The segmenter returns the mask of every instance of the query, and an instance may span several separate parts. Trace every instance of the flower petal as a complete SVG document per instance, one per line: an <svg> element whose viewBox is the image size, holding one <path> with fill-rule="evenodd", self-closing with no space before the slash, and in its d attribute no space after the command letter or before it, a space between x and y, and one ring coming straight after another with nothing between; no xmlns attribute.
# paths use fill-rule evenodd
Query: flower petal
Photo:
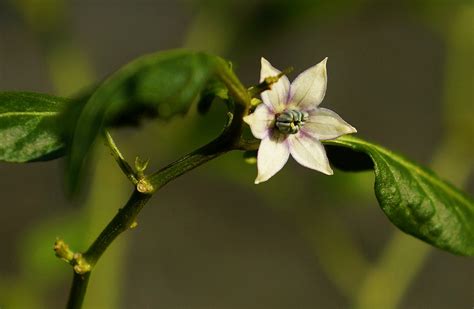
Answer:
<svg viewBox="0 0 474 309"><path fill-rule="evenodd" d="M287 102L288 94L290 86L290 83L286 75L284 75L275 83L271 85L271 89L263 92L261 95L263 103L276 112L281 112L284 108ZM274 77L282 72L275 68L263 57L261 59L261 65L260 82L263 82L264 79L268 77Z"/></svg>
<svg viewBox="0 0 474 309"><path fill-rule="evenodd" d="M315 138L304 134L300 131L298 134L290 135L288 138L290 152L294 159L300 164L308 168L319 171L323 173L329 175L334 174L331 168L324 148L322 144Z"/></svg>
<svg viewBox="0 0 474 309"><path fill-rule="evenodd" d="M286 136L277 132L273 132L273 134L263 139L259 147L257 158L258 175L255 181L255 185L256 184L263 182L267 180L274 175L285 165L288 160L290 154L286 140Z"/></svg>
<svg viewBox="0 0 474 309"><path fill-rule="evenodd" d="M307 112L309 116L302 128L303 132L312 136L320 140L324 140L333 139L345 134L355 133L357 130L349 124L342 119L338 114L328 109L322 108L318 108Z"/></svg>
<svg viewBox="0 0 474 309"><path fill-rule="evenodd" d="M301 110L310 109L317 107L321 103L324 98L327 86L327 74L326 67L327 57L323 61L301 73L291 84L290 89L289 105L292 106L297 107Z"/></svg>
<svg viewBox="0 0 474 309"><path fill-rule="evenodd" d="M268 136L271 127L275 118L273 112L264 104L260 104L255 110L252 114L244 117L243 120L249 125L253 135L257 138L261 139Z"/></svg>

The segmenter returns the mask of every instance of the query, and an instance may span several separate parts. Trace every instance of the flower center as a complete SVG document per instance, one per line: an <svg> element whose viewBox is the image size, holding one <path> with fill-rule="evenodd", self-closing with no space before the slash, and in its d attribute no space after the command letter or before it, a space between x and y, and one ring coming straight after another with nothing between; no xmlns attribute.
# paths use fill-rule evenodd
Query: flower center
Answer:
<svg viewBox="0 0 474 309"><path fill-rule="evenodd" d="M282 133L287 134L293 134L298 133L300 129L304 124L308 117L308 113L296 110L285 110L285 111L275 116L275 125L278 130Z"/></svg>

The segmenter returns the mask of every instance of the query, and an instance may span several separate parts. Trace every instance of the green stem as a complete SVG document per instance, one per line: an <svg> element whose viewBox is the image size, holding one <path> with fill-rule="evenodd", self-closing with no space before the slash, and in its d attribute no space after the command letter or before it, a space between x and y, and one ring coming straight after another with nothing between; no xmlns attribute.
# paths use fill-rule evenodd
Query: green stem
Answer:
<svg viewBox="0 0 474 309"><path fill-rule="evenodd" d="M148 177L144 179L151 184L153 190L147 194L135 189L126 205L121 209L89 248L82 256L82 268L87 272L75 274L68 304L68 308L80 308L84 298L90 272L99 259L111 243L123 232L132 227L139 213L154 193L170 181L195 168L231 150L241 149L239 141L242 128L242 117L247 109L242 105L236 105L233 120L225 131L215 140L169 165Z"/></svg>
<svg viewBox="0 0 474 309"><path fill-rule="evenodd" d="M75 271L73 281L68 300L67 308L81 308L86 292L90 274L93 267L108 247L118 235L130 228L135 221L138 214L145 204L150 199L151 195L142 194L135 189L125 207L121 209L89 248L82 256L85 263L87 264L89 271L82 273Z"/></svg>
<svg viewBox="0 0 474 309"><path fill-rule="evenodd" d="M228 132L227 130L215 140L191 153L165 167L145 179L153 186L153 192L155 192L172 180L193 169L229 151L237 148L234 144L231 138L234 134L233 128L238 128L231 125ZM128 229L135 221L138 214L146 203L151 198L152 194L145 194L135 190L124 208L120 209L117 214L85 253L82 257L93 267L97 261L117 236ZM236 120L234 123L240 122Z"/></svg>
<svg viewBox="0 0 474 309"><path fill-rule="evenodd" d="M220 144L218 143L211 143L187 155L181 159L175 162L160 170L154 174L149 177L149 180L155 190L156 190L162 187L170 181L183 174L205 163L230 150L229 148L219 148Z"/></svg>
<svg viewBox="0 0 474 309"><path fill-rule="evenodd" d="M151 194L143 194L136 190L135 189L125 206L118 211L118 212L89 248L83 255L84 258L92 268L108 247L115 239L118 235L132 227L139 213L151 197Z"/></svg>
<svg viewBox="0 0 474 309"><path fill-rule="evenodd" d="M90 276L90 272L83 274L78 274L74 272L72 287L71 288L69 298L67 305L67 309L80 309L82 305L87 288Z"/></svg>
<svg viewBox="0 0 474 309"><path fill-rule="evenodd" d="M87 266L88 271L84 273L75 273L72 286L69 297L68 308L80 308L84 298L87 287L90 272L99 259L114 240L122 233L130 228L132 228L139 213L152 196L151 194L144 194L135 189L127 203L115 216L89 248L82 256ZM206 147L202 147L202 152L198 151L183 158L156 173L152 178L156 183L154 187L159 188L173 179L225 152L217 149L213 152Z"/></svg>
<svg viewBox="0 0 474 309"><path fill-rule="evenodd" d="M152 194L144 194L135 189L127 203L115 216L89 248L82 256L87 272L83 273L75 273L68 304L68 308L80 308L87 288L89 274L99 259L112 242L123 232L132 228L139 213L152 196ZM151 176L148 180L153 186L153 193L172 180L206 162L232 149L233 145L228 143L227 134L223 134L214 141L162 169Z"/></svg>

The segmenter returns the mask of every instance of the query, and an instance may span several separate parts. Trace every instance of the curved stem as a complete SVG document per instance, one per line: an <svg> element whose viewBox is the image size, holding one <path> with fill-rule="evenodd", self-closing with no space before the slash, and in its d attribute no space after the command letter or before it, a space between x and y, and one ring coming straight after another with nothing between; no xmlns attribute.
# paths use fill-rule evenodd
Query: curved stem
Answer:
<svg viewBox="0 0 474 309"><path fill-rule="evenodd" d="M244 105L236 105L233 120L220 136L208 144L174 162L148 177L144 179L150 183L153 189L152 191L145 193L139 192L139 184L135 189L125 206L119 211L102 232L85 253L81 256L80 254L75 258L76 262L74 277L68 303L68 308L80 308L84 298L91 270L108 247L121 233L133 227L137 216L144 206L155 192L172 180L193 169L231 150L241 149L239 142L242 126L242 116L247 110Z"/></svg>
<svg viewBox="0 0 474 309"><path fill-rule="evenodd" d="M73 283L70 293L68 304L68 308L80 308L84 298L91 270L108 247L121 233L133 227L137 216L147 202L151 199L152 194L148 194L142 193L135 189L125 206L119 211L80 259L83 264L79 269L75 268ZM155 173L148 179L154 188L153 193L170 181L212 159L233 149L232 144L228 144L226 137L226 133L212 142Z"/></svg>

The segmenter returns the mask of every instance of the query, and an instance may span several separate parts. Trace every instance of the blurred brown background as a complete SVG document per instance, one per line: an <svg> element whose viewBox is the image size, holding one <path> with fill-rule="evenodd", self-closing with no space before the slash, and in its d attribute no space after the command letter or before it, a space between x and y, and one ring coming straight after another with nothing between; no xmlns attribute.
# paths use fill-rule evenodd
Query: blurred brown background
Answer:
<svg viewBox="0 0 474 309"><path fill-rule="evenodd" d="M365 0L276 1L66 0L0 0L0 90L27 90L63 95L72 95L142 54L181 46L213 52L232 60L240 77L248 85L258 82L260 57L267 57L277 68L296 67L290 78L328 56L328 90L323 106L334 110L359 130L359 135L401 152L419 162L432 166L440 175L474 194L472 165L474 132L472 120L474 96L474 3L470 1L387 1ZM241 154L235 153L220 158L172 182L154 197L140 215L138 228L121 236L102 258L92 276L84 308L471 308L474 304L474 261L443 252L397 231L378 206L372 191L373 177L371 173L354 174L337 171L331 178L291 163L267 183L253 186L257 166L245 164ZM125 201L132 188L99 142L94 170L87 178L87 190L78 201L70 202L63 195L61 161L23 165L0 164L1 209L0 224L0 308L61 308L65 304L72 274L69 266L55 258L51 247L56 237L62 237L76 250L85 250ZM205 118L191 111L187 117L167 123L152 121L139 130L128 129L113 133L126 156L132 160L136 155L151 159L151 168L157 168L194 149L220 132L225 108L217 104Z"/></svg>

